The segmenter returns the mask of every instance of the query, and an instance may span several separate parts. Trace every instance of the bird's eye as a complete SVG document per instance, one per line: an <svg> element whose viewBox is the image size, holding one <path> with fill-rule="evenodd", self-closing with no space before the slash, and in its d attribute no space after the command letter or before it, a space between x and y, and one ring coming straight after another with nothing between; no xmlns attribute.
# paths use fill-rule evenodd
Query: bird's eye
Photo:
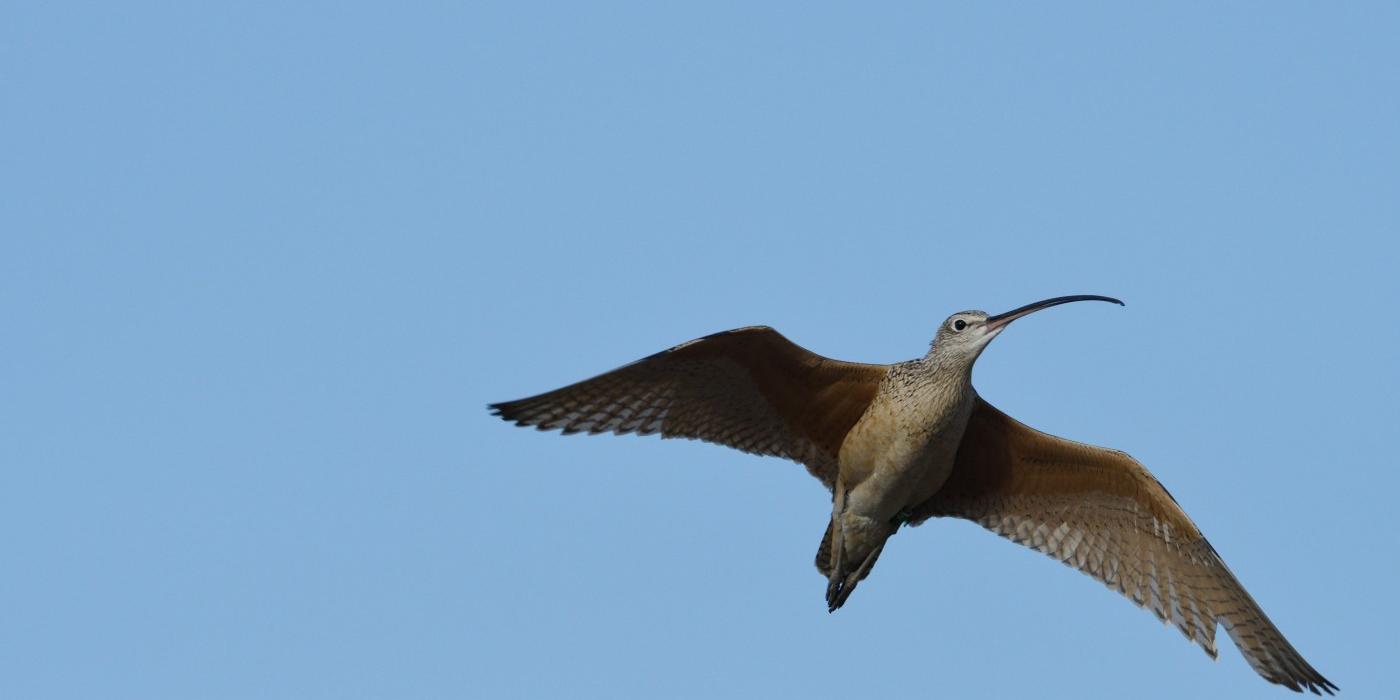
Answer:
<svg viewBox="0 0 1400 700"><path fill-rule="evenodd" d="M968 324L963 320L959 319L954 321L953 328L958 331L964 330Z"/></svg>

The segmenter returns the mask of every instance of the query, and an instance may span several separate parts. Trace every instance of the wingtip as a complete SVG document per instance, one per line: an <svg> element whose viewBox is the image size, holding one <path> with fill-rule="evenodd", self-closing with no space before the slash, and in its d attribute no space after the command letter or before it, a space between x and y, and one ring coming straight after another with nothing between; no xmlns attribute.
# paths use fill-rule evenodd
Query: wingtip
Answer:
<svg viewBox="0 0 1400 700"><path fill-rule="evenodd" d="M1332 696L1339 692L1340 688L1313 670L1309 669L1314 677L1292 678L1272 681L1300 694L1307 692L1320 696L1325 695Z"/></svg>
<svg viewBox="0 0 1400 700"><path fill-rule="evenodd" d="M1327 695L1332 696L1339 692L1339 687L1328 680L1319 676L1319 680L1310 684L1309 689L1315 694L1322 695L1324 691ZM1322 692L1318 692L1320 687Z"/></svg>
<svg viewBox="0 0 1400 700"><path fill-rule="evenodd" d="M520 420L515 410L513 410L513 402L499 402L486 405L490 415L518 425L525 425Z"/></svg>

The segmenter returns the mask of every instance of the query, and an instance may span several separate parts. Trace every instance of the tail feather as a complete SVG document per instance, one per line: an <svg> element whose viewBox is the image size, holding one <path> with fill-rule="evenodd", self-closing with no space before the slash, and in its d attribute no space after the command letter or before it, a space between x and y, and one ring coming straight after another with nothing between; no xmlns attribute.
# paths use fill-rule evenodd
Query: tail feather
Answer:
<svg viewBox="0 0 1400 700"><path fill-rule="evenodd" d="M823 536L817 553L815 559L815 566L821 574L829 579L832 574L832 545L834 522L829 520L828 525Z"/></svg>

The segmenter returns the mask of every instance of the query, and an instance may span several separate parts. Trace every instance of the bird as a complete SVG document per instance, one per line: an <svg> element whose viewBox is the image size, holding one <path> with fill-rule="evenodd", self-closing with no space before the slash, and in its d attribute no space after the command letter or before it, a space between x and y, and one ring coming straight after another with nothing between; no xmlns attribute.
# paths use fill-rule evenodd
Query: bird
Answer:
<svg viewBox="0 0 1400 700"><path fill-rule="evenodd" d="M1067 295L1041 300L997 315L975 310L955 313L940 324L924 357L886 365L840 361L813 353L766 326L741 327L685 342L596 377L528 398L488 405L492 414L518 425L565 433L661 434L663 438L689 438L798 462L828 488L833 508L814 563L827 580L826 599L829 613L840 608L876 563L888 539L904 526L917 526L932 518L962 518L1080 570L1148 610L1216 659L1216 625L1222 624L1251 667L1266 680L1296 691L1333 694L1339 688L1316 671L1284 637L1165 487L1144 466L1126 453L1052 436L1022 424L985 401L971 385L972 367L987 345L1017 319L1058 305L1083 301L1124 302L1102 295Z"/></svg>

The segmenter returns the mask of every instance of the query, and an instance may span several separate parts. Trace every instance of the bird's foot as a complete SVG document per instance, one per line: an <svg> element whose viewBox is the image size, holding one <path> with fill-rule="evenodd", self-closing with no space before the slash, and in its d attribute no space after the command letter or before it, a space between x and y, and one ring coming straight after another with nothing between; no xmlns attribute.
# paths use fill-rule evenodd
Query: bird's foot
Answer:
<svg viewBox="0 0 1400 700"><path fill-rule="evenodd" d="M861 580L866 577L883 549L883 542L869 553L858 568L848 574L843 575L842 570L837 569L829 582L827 599L829 608L828 613L833 612L842 606Z"/></svg>
<svg viewBox="0 0 1400 700"><path fill-rule="evenodd" d="M842 591L845 581L845 559L843 546L837 546L836 551L836 560L830 573L826 595L829 613L840 607L838 600L845 600Z"/></svg>
<svg viewBox="0 0 1400 700"><path fill-rule="evenodd" d="M834 577L829 581L826 598L828 605L828 612L832 613L841 605L836 601L845 599L842 595L842 585L844 582L844 577Z"/></svg>

